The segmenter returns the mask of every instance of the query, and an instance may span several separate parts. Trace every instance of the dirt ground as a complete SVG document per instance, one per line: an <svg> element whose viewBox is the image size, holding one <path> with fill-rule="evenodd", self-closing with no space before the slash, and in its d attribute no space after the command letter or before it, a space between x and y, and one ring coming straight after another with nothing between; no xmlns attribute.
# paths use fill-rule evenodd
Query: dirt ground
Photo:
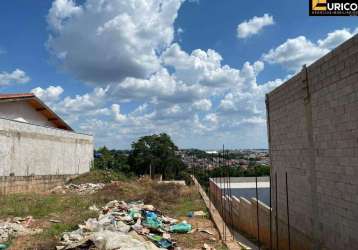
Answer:
<svg viewBox="0 0 358 250"><path fill-rule="evenodd" d="M204 243L221 250L226 249L219 239L219 235L212 222L208 217L194 217L190 218L186 215L191 211L206 210L205 205L197 191L193 186L182 186L171 184L159 184L148 179L143 179L134 179L123 181L117 181L108 185L103 189L93 194L81 195L71 193L61 194L44 193L42 194L20 194L4 196L0 197L0 219L12 218L16 216L25 217L30 215L34 217L34 222L29 226L44 229L41 234L30 236L23 236L13 239L9 242L11 245L10 249L16 250L23 249L35 249L42 250L55 249L62 233L66 231L71 231L77 229L77 225L90 217L97 218L97 213L87 209L92 205L100 207L112 200L120 200L129 201L142 200L147 204L152 204L166 215L177 219L184 220L192 224L195 231L187 234L172 234L172 239L177 242L177 246L183 249L202 249ZM53 223L49 220L60 220L60 223Z"/></svg>

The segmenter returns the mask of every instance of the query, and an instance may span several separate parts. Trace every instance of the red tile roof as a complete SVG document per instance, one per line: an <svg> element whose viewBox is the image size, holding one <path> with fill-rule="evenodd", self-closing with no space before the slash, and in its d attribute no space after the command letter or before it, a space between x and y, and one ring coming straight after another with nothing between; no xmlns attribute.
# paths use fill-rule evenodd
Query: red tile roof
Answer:
<svg viewBox="0 0 358 250"><path fill-rule="evenodd" d="M73 129L62 119L52 110L35 95L32 93L11 93L7 94L0 94L0 102L12 101L16 101L27 100L31 106L43 115L48 118L48 120L53 122L57 128L63 129L66 130L73 131Z"/></svg>
<svg viewBox="0 0 358 250"><path fill-rule="evenodd" d="M0 98L1 100L8 99L17 99L28 98L32 98L36 96L32 93L18 93L16 94L0 94Z"/></svg>

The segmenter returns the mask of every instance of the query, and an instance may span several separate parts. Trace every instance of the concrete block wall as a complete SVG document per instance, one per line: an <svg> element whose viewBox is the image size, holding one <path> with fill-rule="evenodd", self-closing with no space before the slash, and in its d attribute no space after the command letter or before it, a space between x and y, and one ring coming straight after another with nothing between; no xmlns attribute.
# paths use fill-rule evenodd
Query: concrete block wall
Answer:
<svg viewBox="0 0 358 250"><path fill-rule="evenodd" d="M286 221L279 219L278 222L278 230L279 234L278 241L276 239L275 220L274 213L270 214L272 209L260 201L258 201L254 198L247 199L242 197L231 197L223 195L216 183L211 180L210 183L210 199L220 213L226 223L236 231L245 234L249 238L260 242L260 246L266 249L277 249L277 241L279 249L288 249L288 229ZM304 234L291 226L291 246L295 246L295 249L308 250L312 249L309 238ZM257 207L258 209L259 221L257 221Z"/></svg>
<svg viewBox="0 0 358 250"><path fill-rule="evenodd" d="M39 176L4 176L0 177L0 195L5 195L13 193L20 193L41 192L45 192L57 186L63 185L72 178L73 178L77 175L51 175L49 176L43 175Z"/></svg>
<svg viewBox="0 0 358 250"><path fill-rule="evenodd" d="M311 249L355 249L358 245L358 86L358 35L354 37L308 67L304 67L301 72L267 95L268 128L272 173L273 213L275 213L276 196L274 195L277 189L278 213L278 218L285 223L287 219L285 181L285 172L288 176L288 191L290 210L290 223L293 229L303 233L307 238ZM294 242L291 249L300 249ZM277 176L277 187L274 183L275 176Z"/></svg>
<svg viewBox="0 0 358 250"><path fill-rule="evenodd" d="M91 165L93 160L93 136L75 133L64 130L40 126L4 119L0 119L0 176L39 176L62 175L77 175L89 171Z"/></svg>

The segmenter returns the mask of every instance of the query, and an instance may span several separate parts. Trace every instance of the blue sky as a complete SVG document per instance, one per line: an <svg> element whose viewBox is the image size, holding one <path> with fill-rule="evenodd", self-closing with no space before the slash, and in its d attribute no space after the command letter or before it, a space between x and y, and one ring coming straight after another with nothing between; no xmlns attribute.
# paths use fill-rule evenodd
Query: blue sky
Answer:
<svg viewBox="0 0 358 250"><path fill-rule="evenodd" d="M97 147L104 145L116 148L129 148L131 142L141 136L154 133L168 132L180 147L218 148L223 144L230 148L267 148L264 100L264 95L281 84L291 75L296 73L304 63L309 64L356 33L358 25L355 17L308 17L308 1L271 1L203 0L197 1L165 0L84 0L28 1L1 1L0 44L0 92L34 92L60 114L78 131L94 134Z"/></svg>

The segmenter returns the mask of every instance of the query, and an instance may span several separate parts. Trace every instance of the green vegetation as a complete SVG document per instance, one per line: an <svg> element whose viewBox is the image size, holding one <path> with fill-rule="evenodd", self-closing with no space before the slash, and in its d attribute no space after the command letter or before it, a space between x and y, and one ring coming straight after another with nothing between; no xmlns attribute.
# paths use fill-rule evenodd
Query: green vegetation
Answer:
<svg viewBox="0 0 358 250"><path fill-rule="evenodd" d="M86 182L95 182L101 180L106 183L112 180L124 180L129 177L147 175L156 176L161 175L163 179L183 179L190 183L190 174L194 174L203 186L207 187L209 178L219 177L225 175L233 177L269 176L271 167L262 165L257 165L256 159L251 159L246 155L239 151L232 150L226 155L227 159L244 159L248 161L248 169L241 168L240 165L227 167L227 172L223 173L223 168L216 168L209 170L195 167L191 169L188 169L177 154L178 148L167 134L163 133L158 135L153 135L141 137L138 141L132 143L132 150L109 150L105 147L101 148L95 152L96 157L94 165L95 172L88 173L88 176L82 176L80 180L74 180L73 183ZM183 150L188 157L192 156L198 159L211 159L212 155L198 149L187 149ZM113 170L116 172L110 171L107 170Z"/></svg>
<svg viewBox="0 0 358 250"><path fill-rule="evenodd" d="M187 173L185 173L186 166L183 163L180 158L176 153L178 149L167 134L163 133L158 135L153 135L141 137L138 141L132 143L132 150L128 151L116 150L108 150L105 146L95 152L94 170L113 170L117 172L125 173L126 177L135 175L139 176L144 175L151 175L152 177L156 175L161 175L163 179L183 179L187 178ZM121 175L125 178L124 174L118 174ZM102 175L100 171L98 175Z"/></svg>
<svg viewBox="0 0 358 250"><path fill-rule="evenodd" d="M128 164L128 151L118 150L110 150L105 147L102 147L95 151L95 155L94 166L95 169L104 170L109 170L120 171L124 173L126 173L130 172L130 168Z"/></svg>
<svg viewBox="0 0 358 250"><path fill-rule="evenodd" d="M121 171L116 171L97 169L93 169L89 172L81 175L71 180L70 179L70 183L78 184L87 183L109 183L113 181L125 181L132 178L130 174L130 173L125 174Z"/></svg>
<svg viewBox="0 0 358 250"><path fill-rule="evenodd" d="M31 215L35 218L34 226L45 229L42 233L38 235L19 237L10 241L12 249L54 249L61 235L65 231L69 231L77 229L79 224L88 219L98 217L97 213L87 209L94 204L98 207L104 206L108 202L112 200L120 200L129 201L142 200L147 204L152 204L168 216L180 219L193 220L191 223L195 226L200 226L200 221L194 218L191 219L186 217L188 212L198 210L205 210L205 205L194 186L181 186L173 184L163 184L155 182L148 178L132 178L125 181L119 181L109 184L101 190L93 194L80 195L71 193L63 194L54 194L50 193L42 194L14 194L0 197L0 219L17 216L23 217ZM198 232L191 234L181 234L175 236L175 240L184 248L191 247L198 248L202 247L203 241L208 242L208 236ZM212 244L218 249L224 249L222 244L219 241ZM85 180L89 175L79 176L78 180ZM52 219L60 220L60 223L52 223L48 221ZM207 218L201 218L207 225Z"/></svg>
<svg viewBox="0 0 358 250"><path fill-rule="evenodd" d="M145 136L141 138L136 142L132 143L132 150L129 155L128 162L132 171L139 175L149 174L152 176L156 174L162 175L163 179L173 179L180 178L182 170L185 170L185 167L179 156L175 155L178 150L177 146L173 143L170 137L167 134L163 133L158 135Z"/></svg>

